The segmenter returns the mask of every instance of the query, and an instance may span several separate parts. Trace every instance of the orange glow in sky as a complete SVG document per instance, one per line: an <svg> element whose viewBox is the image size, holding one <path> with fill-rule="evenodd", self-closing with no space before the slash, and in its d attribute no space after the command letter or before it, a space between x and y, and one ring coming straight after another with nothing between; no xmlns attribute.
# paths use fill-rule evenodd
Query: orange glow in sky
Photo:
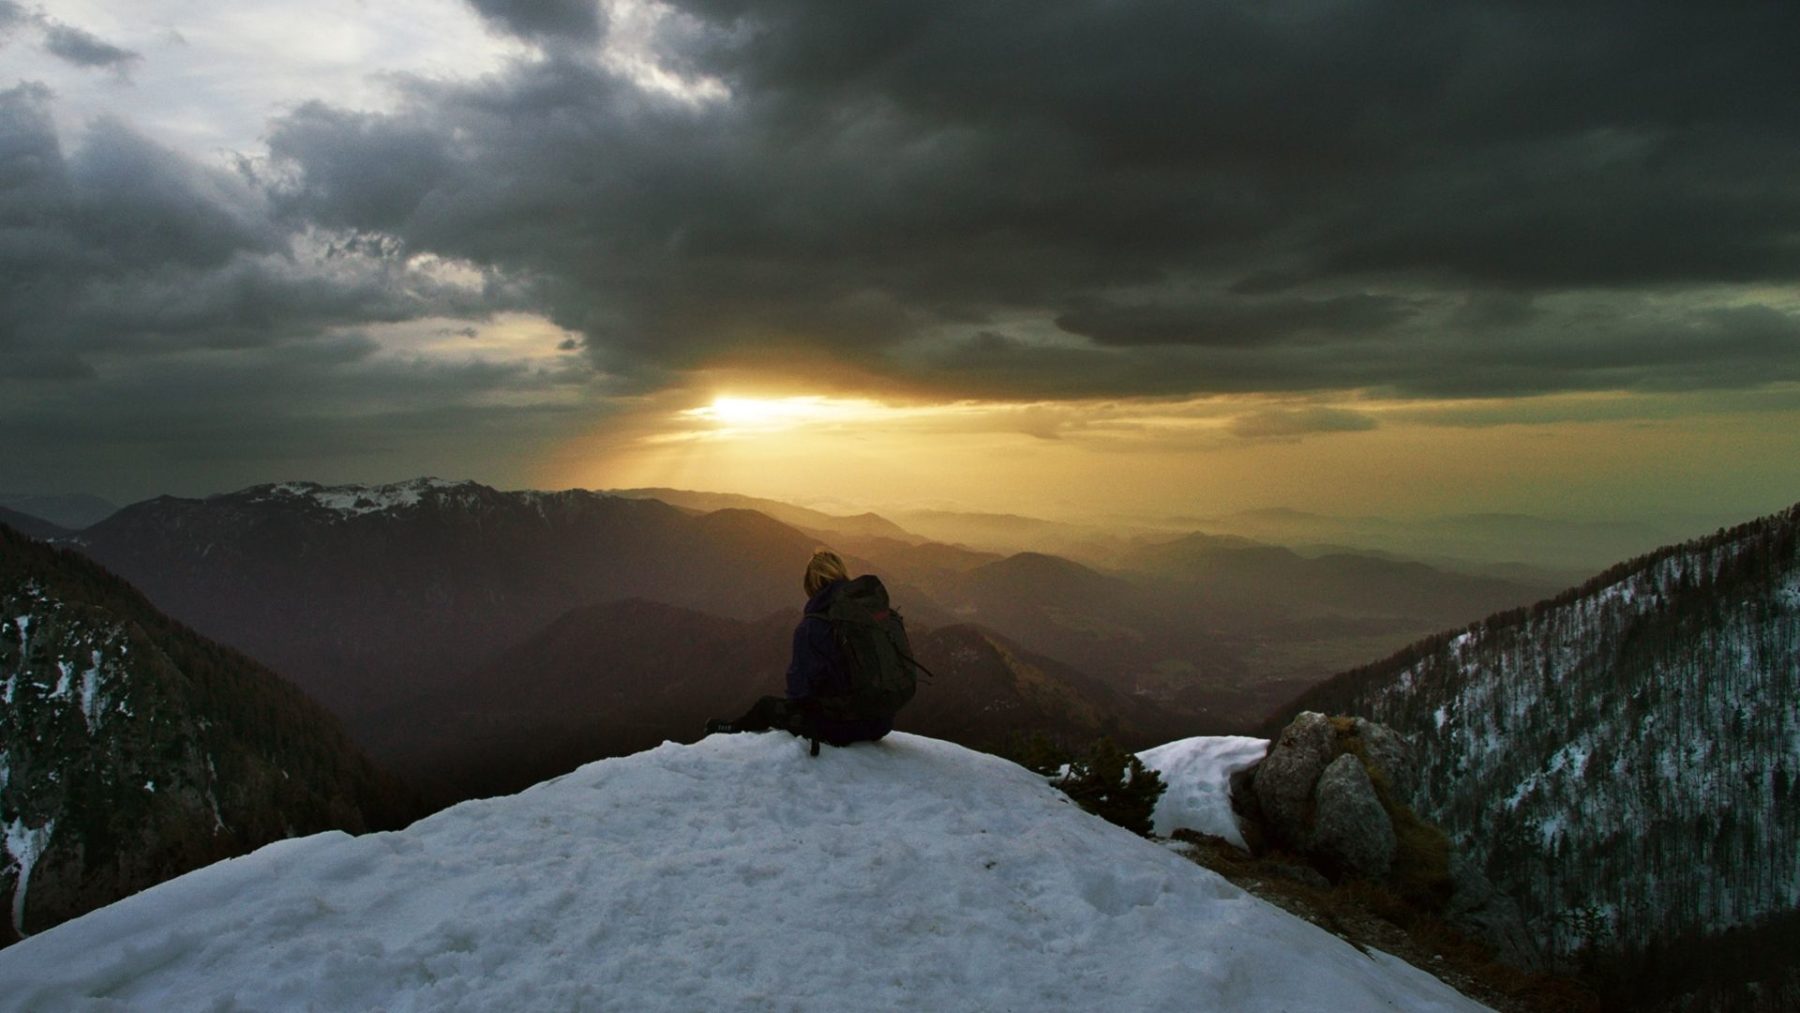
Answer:
<svg viewBox="0 0 1800 1013"><path fill-rule="evenodd" d="M886 410L879 402L862 399L840 399L817 396L798 396L775 398L761 398L721 395L707 405L682 412L683 416L711 424L720 432L787 430L809 424L827 422L845 422L878 416Z"/></svg>
<svg viewBox="0 0 1800 1013"><path fill-rule="evenodd" d="M869 396L732 392L696 400L647 401L635 415L612 417L590 435L562 445L529 483L545 487L621 488L655 486L748 493L812 505L861 509L936 506L1070 518L1106 514L1189 514L1283 506L1334 514L1517 511L1576 517L1613 517L1621 499L1649 502L1668 512L1709 509L1712 499L1676 493L1697 488L1747 504L1744 515L1790 503L1797 473L1758 467L1778 445L1800 458L1800 431L1789 395L1747 399L1697 425L1691 396L1598 394L1511 401L1498 416L1492 402L1240 397L1020 402L987 401L897 402Z"/></svg>

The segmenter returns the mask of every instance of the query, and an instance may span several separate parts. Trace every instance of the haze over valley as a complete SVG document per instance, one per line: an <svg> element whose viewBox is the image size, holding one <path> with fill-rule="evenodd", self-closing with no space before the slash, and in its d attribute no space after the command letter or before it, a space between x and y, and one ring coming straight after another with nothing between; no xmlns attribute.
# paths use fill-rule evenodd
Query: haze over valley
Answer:
<svg viewBox="0 0 1800 1013"><path fill-rule="evenodd" d="M65 540L137 585L170 614L282 671L336 712L376 756L415 758L475 739L452 722L428 748L421 725L449 701L478 714L467 678L534 701L538 712L584 729L588 760L695 735L706 717L778 687L788 632L798 616L797 568L819 543L843 551L855 570L880 573L923 640L922 662L950 664L929 632L965 627L1070 668L1073 681L1107 688L1114 702L1101 708L1126 745L1144 747L1176 730L1237 733L1314 681L1429 633L1543 597L1555 587L1433 569L1423 564L1344 552L1308 557L1278 546L1201 534L1116 536L1105 568L1042 552L997 552L927 540L874 514L843 518L771 503L666 492L668 500L587 492L502 492L476 484L420 479L378 488L288 483L195 500L165 497L132 505ZM633 622L614 623L596 607L643 601ZM1002 747L1010 726L997 718L979 744ZM533 749L530 723L514 723L519 749ZM593 694L610 681L618 699L603 709ZM612 739L598 730L603 711L619 730Z"/></svg>

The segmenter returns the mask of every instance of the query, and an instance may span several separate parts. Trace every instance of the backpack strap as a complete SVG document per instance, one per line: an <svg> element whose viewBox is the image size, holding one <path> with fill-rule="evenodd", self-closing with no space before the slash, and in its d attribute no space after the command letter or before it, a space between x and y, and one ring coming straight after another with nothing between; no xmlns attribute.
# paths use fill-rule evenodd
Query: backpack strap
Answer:
<svg viewBox="0 0 1800 1013"><path fill-rule="evenodd" d="M888 631L878 623L871 623L845 618L833 618L819 612L805 614L810 617L815 617L833 625L834 629L844 625L861 625L875 628L893 644L896 652L901 659L916 669L930 680L935 680L935 674L910 654L900 649L900 645Z"/></svg>
<svg viewBox="0 0 1800 1013"><path fill-rule="evenodd" d="M926 676L928 680L935 681L935 674L909 654L898 649L898 645L896 643L896 652L900 658L915 668L921 673Z"/></svg>

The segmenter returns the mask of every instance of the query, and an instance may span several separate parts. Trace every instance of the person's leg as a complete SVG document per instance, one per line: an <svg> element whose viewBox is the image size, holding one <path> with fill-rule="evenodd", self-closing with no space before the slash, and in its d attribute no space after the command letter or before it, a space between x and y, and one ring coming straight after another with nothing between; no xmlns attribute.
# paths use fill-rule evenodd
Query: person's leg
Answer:
<svg viewBox="0 0 1800 1013"><path fill-rule="evenodd" d="M742 716L735 721L725 722L716 720L707 722L707 733L761 732L776 729L788 730L792 711L789 701L782 697L768 696L760 699Z"/></svg>

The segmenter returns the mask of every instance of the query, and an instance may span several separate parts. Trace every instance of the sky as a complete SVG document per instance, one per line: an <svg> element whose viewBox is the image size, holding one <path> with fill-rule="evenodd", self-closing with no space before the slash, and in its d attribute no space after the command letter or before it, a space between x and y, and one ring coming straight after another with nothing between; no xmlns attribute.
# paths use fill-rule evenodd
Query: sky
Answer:
<svg viewBox="0 0 1800 1013"><path fill-rule="evenodd" d="M1195 515L1272 507L1388 515L1504 511L1576 518L1747 517L1800 501L1800 67L1800 7L1780 2L1270 0L1043 0L999 2L768 0L243 0L224 6L169 0L0 1L0 491L97 493L120 502L295 479L377 482L430 474L516 488L683 486L855 507L946 506L1052 516Z"/></svg>

